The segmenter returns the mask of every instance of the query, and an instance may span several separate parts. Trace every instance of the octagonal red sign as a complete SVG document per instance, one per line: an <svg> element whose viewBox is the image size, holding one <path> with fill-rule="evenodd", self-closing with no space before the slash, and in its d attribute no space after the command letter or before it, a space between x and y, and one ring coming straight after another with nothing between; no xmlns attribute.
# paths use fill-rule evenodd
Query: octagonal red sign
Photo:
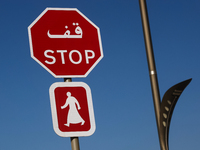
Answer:
<svg viewBox="0 0 200 150"><path fill-rule="evenodd" d="M31 52L31 57L35 60L49 72L55 77L59 78L68 77L86 77L96 65L103 57L103 53L99 28L93 23L76 8L46 8L33 22L28 28L30 48Z"/></svg>

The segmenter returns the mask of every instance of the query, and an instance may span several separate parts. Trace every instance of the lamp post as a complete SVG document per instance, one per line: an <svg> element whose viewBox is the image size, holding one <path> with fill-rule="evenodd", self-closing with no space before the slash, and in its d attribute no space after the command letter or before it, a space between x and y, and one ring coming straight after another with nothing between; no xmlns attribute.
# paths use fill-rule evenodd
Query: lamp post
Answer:
<svg viewBox="0 0 200 150"><path fill-rule="evenodd" d="M150 30L148 16L147 8L146 4L146 0L139 0L141 16L143 28L144 37L146 49L147 58L148 62L149 72L151 84L153 98L154 104L155 113L157 125L159 138L161 144L160 131L159 127L160 125L160 96L158 83L157 76L156 68L155 63L153 51L153 48L152 43Z"/></svg>
<svg viewBox="0 0 200 150"><path fill-rule="evenodd" d="M159 136L160 148L162 150L169 150L168 141L169 130L172 114L179 97L188 84L190 83L192 79L189 79L179 83L170 88L164 95L161 103L160 96L160 95L157 77L157 75L154 57L150 30L148 16L147 8L146 4L146 0L139 0L140 9L142 22L144 37L145 44L147 57L149 71L151 86L153 98L155 113L157 125L158 135Z"/></svg>

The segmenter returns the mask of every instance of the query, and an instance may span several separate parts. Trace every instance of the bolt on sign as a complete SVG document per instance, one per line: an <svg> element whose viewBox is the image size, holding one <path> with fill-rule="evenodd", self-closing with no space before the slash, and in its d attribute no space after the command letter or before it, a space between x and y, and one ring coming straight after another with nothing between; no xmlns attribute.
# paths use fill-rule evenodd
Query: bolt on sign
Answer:
<svg viewBox="0 0 200 150"><path fill-rule="evenodd" d="M94 116L93 105L92 100L91 91L88 85L82 82L58 82L53 84L52 84L49 90L50 96L51 108L54 132L55 131L59 136L66 137L88 136L89 136L93 134L94 133L96 128Z"/></svg>
<svg viewBox="0 0 200 150"><path fill-rule="evenodd" d="M55 77L58 78L86 77L97 64L103 57L103 53L100 32L99 28L77 9L75 8L46 8L31 24L28 28L29 40L30 45L31 57L36 61L50 73Z"/></svg>

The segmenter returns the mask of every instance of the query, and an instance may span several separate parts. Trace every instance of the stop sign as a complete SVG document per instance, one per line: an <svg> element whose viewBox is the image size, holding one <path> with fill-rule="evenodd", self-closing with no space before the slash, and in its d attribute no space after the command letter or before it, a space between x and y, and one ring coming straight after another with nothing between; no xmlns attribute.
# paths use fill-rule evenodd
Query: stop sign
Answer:
<svg viewBox="0 0 200 150"><path fill-rule="evenodd" d="M30 48L31 52L31 57L35 60L49 72L55 77L59 78L70 77L86 77L90 72L97 64L103 57L103 53L99 28L78 10L74 8L46 8L33 22L28 28Z"/></svg>

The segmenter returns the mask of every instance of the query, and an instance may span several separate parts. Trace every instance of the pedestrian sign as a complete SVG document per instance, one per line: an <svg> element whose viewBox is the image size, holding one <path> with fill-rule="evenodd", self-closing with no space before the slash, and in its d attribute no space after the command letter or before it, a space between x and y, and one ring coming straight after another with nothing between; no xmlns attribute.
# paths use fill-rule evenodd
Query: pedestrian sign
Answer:
<svg viewBox="0 0 200 150"><path fill-rule="evenodd" d="M91 91L88 85L82 82L59 82L52 84L49 91L50 93L51 111L52 113L53 127L55 131L59 136L66 137L88 136L92 135L94 132L96 127L95 124L94 114L92 100Z"/></svg>

